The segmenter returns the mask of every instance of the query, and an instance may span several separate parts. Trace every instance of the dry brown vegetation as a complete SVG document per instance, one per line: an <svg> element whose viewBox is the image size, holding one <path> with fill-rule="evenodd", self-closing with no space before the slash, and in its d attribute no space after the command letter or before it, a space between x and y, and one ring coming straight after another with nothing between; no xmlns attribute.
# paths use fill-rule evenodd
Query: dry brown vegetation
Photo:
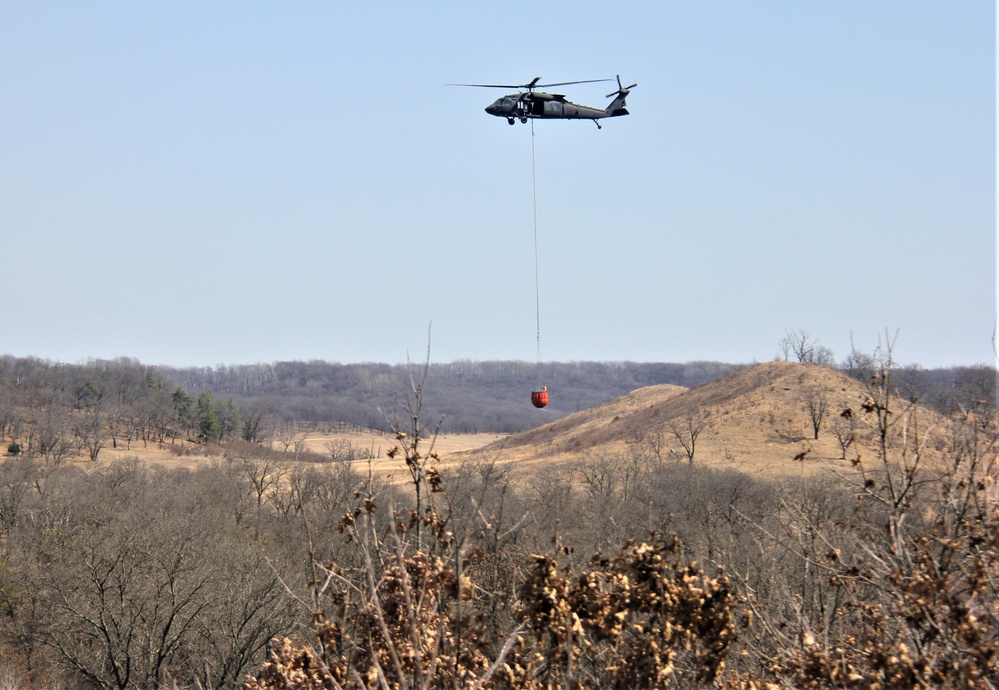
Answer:
<svg viewBox="0 0 999 690"><path fill-rule="evenodd" d="M374 430L356 429L340 432L333 432L314 425L300 425L280 439L269 442L268 447L278 461L289 466L320 463L343 460L343 455L349 454L352 461L370 461L371 470L389 481L397 481L405 469L403 462L387 457L386 453L395 443L394 435ZM124 461L137 461L163 468L193 470L210 465L231 456L238 456L248 452L242 444L210 445L180 439L173 442L103 448L97 461L92 461L82 452L71 453L60 460L60 465L75 466L90 470L111 466ZM487 445L507 436L503 434L442 434L435 439L435 450L444 458Z"/></svg>
<svg viewBox="0 0 999 690"><path fill-rule="evenodd" d="M582 460L645 453L658 454L670 462L688 462L687 454L669 423L698 410L707 413L707 422L696 447L695 461L704 466L731 469L767 478L851 467L836 436L836 426L850 427L841 414L846 410L859 411L869 393L866 384L827 367L787 362L771 362L754 365L691 389L670 385L647 386L604 404L516 434L448 434L435 437L434 448L445 466L461 461L494 458L503 463L515 463L522 471L541 470ZM384 454L396 442L392 434L359 428L331 431L316 425L298 425L278 433L269 446L287 453L288 462L304 452L310 462L337 454L333 446L351 450L354 459L371 459L374 470L386 478L398 476L405 467ZM126 456L174 466L191 466L223 450L179 441L172 445L105 450L102 455L109 463ZM920 423L932 439L925 446L927 454L945 447L947 421L938 414L920 407ZM822 397L828 405L821 423L818 440L814 438L808 399L809 395ZM855 423L849 433L869 436L871 428ZM802 452L801 462L793 461Z"/></svg>
<svg viewBox="0 0 999 690"><path fill-rule="evenodd" d="M870 394L868 385L827 367L787 362L771 362L754 365L691 389L667 385L643 388L610 402L509 437L467 453L468 458L493 457L502 462L549 467L586 458L652 453L674 462L688 462L688 457L669 423L698 411L707 414L707 422L696 446L695 461L705 466L735 470L762 477L776 477L851 467L835 434L836 426L851 427L843 412L851 409L853 433L864 441L874 430L857 414ZM938 414L919 406L920 430L929 435L923 451L938 454L946 445L949 422ZM817 395L828 403L817 440L814 436L808 397ZM895 399L893 409L909 406L906 401ZM801 462L793 461L802 452Z"/></svg>
<svg viewBox="0 0 999 690"><path fill-rule="evenodd" d="M862 381L816 365L777 362L756 365L692 388L655 385L578 414L471 449L420 425L421 380L394 415L395 434L297 427L268 443L148 443L146 460L117 461L106 447L97 461L17 457L0 464L0 675L20 687L352 688L783 688L996 687L999 683L999 498L996 422L988 401L973 397L944 417L895 394L889 353L881 353L874 373Z"/></svg>
<svg viewBox="0 0 999 690"><path fill-rule="evenodd" d="M370 496L340 523L360 547L364 561L355 575L331 562L316 581L315 647L283 641L248 687L253 689L329 687L648 688L666 687L789 688L995 687L999 679L999 521L995 419L972 410L956 419L940 419L892 395L888 355L869 382L860 385L812 366L762 365L693 390L651 389L528 433L511 437L471 456L456 472L437 473L438 458L419 453L418 442L400 433L398 451L415 477L425 477L428 502L387 531L376 528L379 510ZM636 433L668 430L684 448L683 432L704 431L713 417L723 429L746 429L761 412L758 435L786 452L804 439L799 418L781 405L803 404L814 442L830 409L853 430L851 442L836 441L840 456L825 474L784 478L767 463L760 464L778 483L754 484L744 473L694 468L694 452L685 450L686 463L671 462L658 450L635 453ZM546 553L539 543L521 545L528 520L554 538ZM600 547L644 528L648 542L629 539L616 556L601 556ZM521 460L504 465L474 456L518 450ZM691 542L661 540L659 526L689 532ZM598 550L589 562L573 557L570 541ZM699 554L715 572L710 576L686 558ZM518 476L526 499L511 511ZM789 459L802 467L812 449ZM817 396L837 397L820 406ZM585 448L601 455L575 455Z"/></svg>

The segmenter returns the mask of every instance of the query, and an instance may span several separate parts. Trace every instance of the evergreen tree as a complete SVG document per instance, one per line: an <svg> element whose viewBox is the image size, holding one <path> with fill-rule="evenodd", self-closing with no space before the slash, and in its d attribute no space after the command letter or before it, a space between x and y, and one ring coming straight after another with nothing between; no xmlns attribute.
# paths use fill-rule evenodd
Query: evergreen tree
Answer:
<svg viewBox="0 0 999 690"><path fill-rule="evenodd" d="M219 441L221 437L221 427L219 423L215 402L210 392L201 392L197 400L196 415L198 435L198 439L206 443L214 441Z"/></svg>
<svg viewBox="0 0 999 690"><path fill-rule="evenodd" d="M179 425L185 432L189 432L192 427L195 413L194 402L193 398L181 387L177 387L172 396L173 405L176 412Z"/></svg>
<svg viewBox="0 0 999 690"><path fill-rule="evenodd" d="M219 431L219 441L231 441L234 436L241 426L241 417L239 408L235 403L232 397L229 397L224 404L220 404L216 406L216 416L218 421Z"/></svg>

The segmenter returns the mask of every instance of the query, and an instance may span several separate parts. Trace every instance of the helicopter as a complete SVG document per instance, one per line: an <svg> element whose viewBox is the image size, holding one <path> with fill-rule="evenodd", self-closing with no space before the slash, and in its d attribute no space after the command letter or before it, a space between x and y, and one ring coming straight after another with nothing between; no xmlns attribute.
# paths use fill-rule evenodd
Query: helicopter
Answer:
<svg viewBox="0 0 999 690"><path fill-rule="evenodd" d="M448 86L460 86L494 88L512 88L521 89L519 93L509 94L501 97L485 108L486 113L499 117L505 117L511 126L518 119L524 124L530 119L590 119L601 129L600 119L630 114L625 107L625 100L630 91L638 83L623 87L618 74L617 79L618 89L606 96L615 98L605 109L567 102L565 95L542 92L534 89L598 82L615 81L610 79L598 79L539 84L541 77L536 77L527 84L517 85L489 84L448 84Z"/></svg>

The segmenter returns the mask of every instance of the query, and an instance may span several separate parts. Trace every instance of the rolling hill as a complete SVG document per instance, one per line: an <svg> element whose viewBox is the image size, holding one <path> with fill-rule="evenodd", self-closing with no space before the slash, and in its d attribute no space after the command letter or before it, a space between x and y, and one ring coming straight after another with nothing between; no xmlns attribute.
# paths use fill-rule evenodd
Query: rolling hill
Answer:
<svg viewBox="0 0 999 690"><path fill-rule="evenodd" d="M628 454L656 455L667 462L689 462L688 454L681 441L689 442L690 426L703 423L694 448L694 463L733 469L765 477L797 474L831 466L848 467L857 454L872 457L863 447L873 442L870 416L860 410L869 393L865 384L828 367L786 362L768 362L745 367L718 379L690 388L663 384L641 388L602 405L590 408L461 454L470 459L485 457L526 465L562 463ZM915 430L922 435L927 453L940 448L950 423L935 412L914 406L916 427L907 429L911 439ZM836 431L845 440L853 433L857 440L845 453ZM913 404L894 398L890 406L899 413ZM814 438L812 406L817 418L823 405L818 438ZM841 413L851 409L849 419Z"/></svg>

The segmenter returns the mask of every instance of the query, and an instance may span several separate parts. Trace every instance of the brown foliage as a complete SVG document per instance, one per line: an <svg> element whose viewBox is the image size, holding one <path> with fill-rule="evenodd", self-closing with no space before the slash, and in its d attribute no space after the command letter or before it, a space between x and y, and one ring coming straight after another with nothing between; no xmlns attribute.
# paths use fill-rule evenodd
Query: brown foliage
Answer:
<svg viewBox="0 0 999 690"><path fill-rule="evenodd" d="M699 682L711 682L721 669L734 636L733 609L736 599L723 572L709 578L693 563L683 566L671 559L680 547L675 537L670 543L654 537L651 543L630 541L620 553L609 559L596 555L589 568L573 579L561 574L556 559L534 554L535 568L521 590L523 625L535 636L535 656L520 678L512 677L511 687L531 688L561 687L653 688L666 686L675 672L674 658L679 650L694 649L694 668Z"/></svg>
<svg viewBox="0 0 999 690"><path fill-rule="evenodd" d="M352 574L330 565L323 588L323 606L314 613L315 648L295 647L285 640L276 645L255 679L245 685L251 690L286 688L464 687L499 688L654 688L669 685L674 676L686 674L702 683L717 678L735 636L733 609L736 599L723 572L710 578L693 563L683 566L674 560L679 541L632 542L610 559L598 555L576 575L555 556L531 555L532 564L519 591L519 627L496 636L483 615L483 598L473 579L479 554L460 558L447 554L446 532L436 530L438 555L419 548L406 554L400 526L393 532L394 549L376 540L372 512L361 510L351 515L346 527L364 547L365 567ZM677 655L686 655L690 668L677 668Z"/></svg>

